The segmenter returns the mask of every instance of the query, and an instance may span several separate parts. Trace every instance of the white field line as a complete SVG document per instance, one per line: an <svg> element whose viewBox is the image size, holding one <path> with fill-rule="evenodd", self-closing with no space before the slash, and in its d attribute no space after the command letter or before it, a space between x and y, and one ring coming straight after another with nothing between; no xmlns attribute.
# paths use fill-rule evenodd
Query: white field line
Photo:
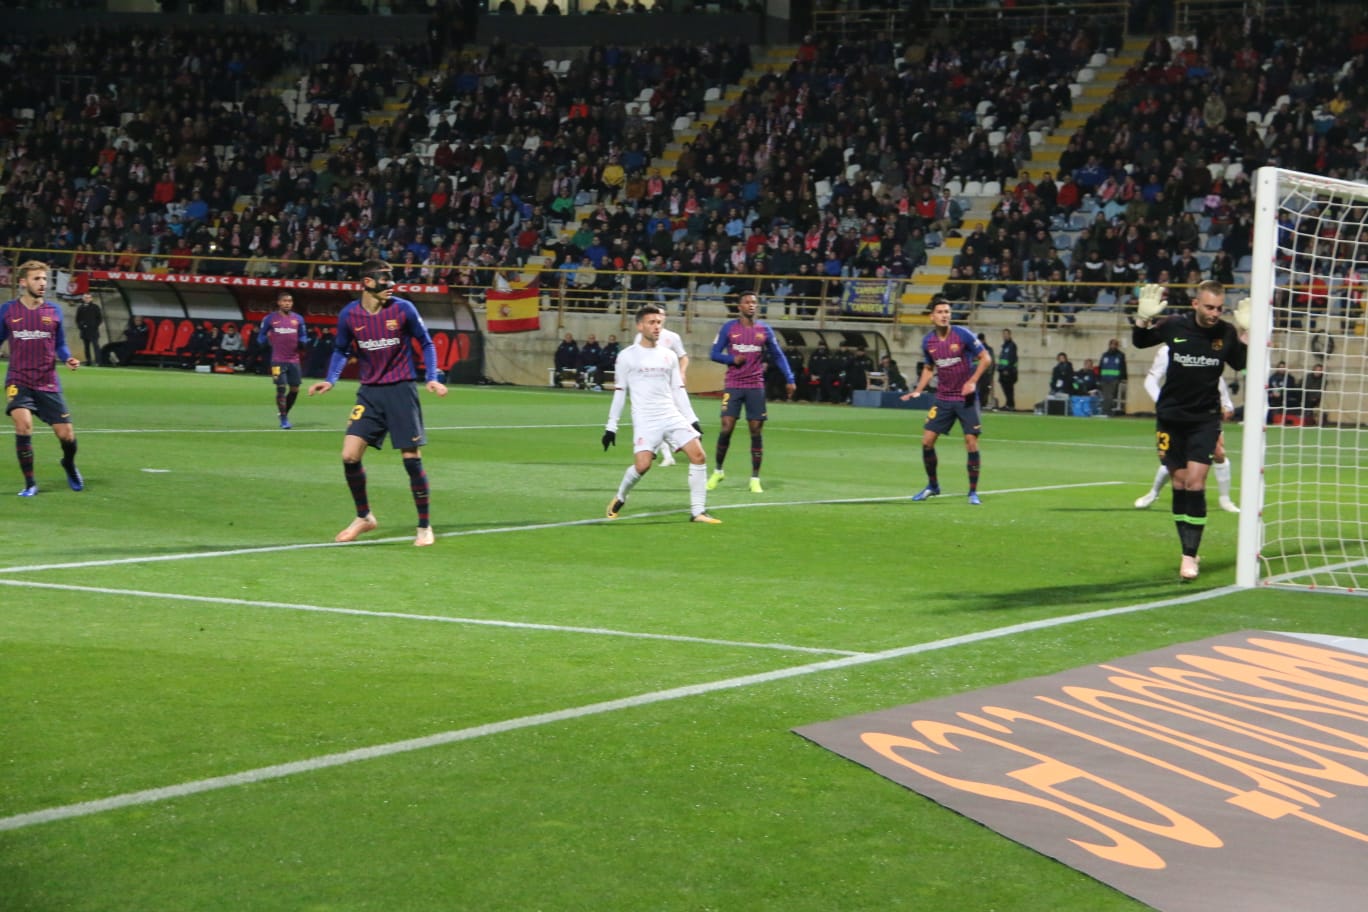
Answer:
<svg viewBox="0 0 1368 912"><path fill-rule="evenodd" d="M368 618L402 620L593 635L693 643L730 647L776 650L824 655L850 656L864 654L856 651L802 646L778 643L745 642L692 636L660 634L601 628L396 612L388 612L293 603L223 597L202 596L179 593L0 579L0 586L74 592L253 608L277 609Z"/></svg>
<svg viewBox="0 0 1368 912"><path fill-rule="evenodd" d="M1071 624L1210 599L1241 591L1232 586L1175 598L1022 623L883 651L837 658L779 670L678 687L418 737L162 787L132 792L0 818L0 832L26 827L271 780L471 740L477 738L717 692L767 684L776 681L879 662Z"/></svg>
<svg viewBox="0 0 1368 912"><path fill-rule="evenodd" d="M346 543L316 542L229 549L58 563L0 567L0 574L9 574L215 558L255 554L267 554L301 550L343 547L358 547L411 542L411 536L363 540ZM436 538L452 538L478 535L499 534L623 522L629 519L655 518L681 514L685 510L665 510L623 515L619 520L609 520L605 517L453 531L437 534ZM754 502L709 507L712 512L782 506L811 506L893 502L910 500L911 494L883 497ZM986 497L1017 493L1027 493L1129 484L1120 480L1017 488L980 492ZM956 494L945 494L941 497L954 498Z"/></svg>

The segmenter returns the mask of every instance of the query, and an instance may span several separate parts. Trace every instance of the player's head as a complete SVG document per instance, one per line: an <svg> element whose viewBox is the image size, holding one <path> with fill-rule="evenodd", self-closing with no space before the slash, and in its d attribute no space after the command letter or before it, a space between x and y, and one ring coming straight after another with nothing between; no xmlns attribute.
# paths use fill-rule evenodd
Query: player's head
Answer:
<svg viewBox="0 0 1368 912"><path fill-rule="evenodd" d="M1196 322L1200 327L1207 328L1214 326L1220 319L1225 299L1224 286L1220 282L1213 280L1207 280L1198 285L1196 294L1192 301Z"/></svg>
<svg viewBox="0 0 1368 912"><path fill-rule="evenodd" d="M287 313L291 311L293 307L293 297L291 292L287 291L283 291L277 294L277 309L283 313Z"/></svg>
<svg viewBox="0 0 1368 912"><path fill-rule="evenodd" d="M654 342L658 340L664 323L665 312L659 305L647 303L638 310L636 317L637 329L643 337Z"/></svg>
<svg viewBox="0 0 1368 912"><path fill-rule="evenodd" d="M387 262L377 259L364 261L360 270L362 289L378 297L385 297L392 295L394 286L392 269Z"/></svg>
<svg viewBox="0 0 1368 912"><path fill-rule="evenodd" d="M17 282L21 293L37 299L42 299L46 292L49 276L49 268L46 263L35 260L23 262L16 270Z"/></svg>
<svg viewBox="0 0 1368 912"><path fill-rule="evenodd" d="M930 306L930 315L932 324L938 328L945 328L950 325L952 314L950 302L941 295L936 295L932 300Z"/></svg>
<svg viewBox="0 0 1368 912"><path fill-rule="evenodd" d="M738 300L738 310L741 315L748 319L753 319L758 309L758 296L752 292L746 292L741 294Z"/></svg>

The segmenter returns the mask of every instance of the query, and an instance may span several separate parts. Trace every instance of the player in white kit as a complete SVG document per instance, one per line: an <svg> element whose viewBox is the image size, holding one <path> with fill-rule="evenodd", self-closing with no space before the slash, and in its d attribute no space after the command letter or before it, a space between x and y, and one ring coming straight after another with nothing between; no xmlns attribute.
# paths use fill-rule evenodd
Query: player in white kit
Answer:
<svg viewBox="0 0 1368 912"><path fill-rule="evenodd" d="M713 524L721 523L706 512L706 488L707 458L700 441L701 433L684 389L677 354L660 344L665 314L663 308L647 303L637 313L638 340L619 354L615 368L615 390L602 442L605 451L616 443L616 434L623 407L630 396L633 439L634 462L626 471L615 495L607 509L607 517L612 519L618 516L631 490L650 469L655 451L663 443L671 449L683 451L689 460L688 481L692 521Z"/></svg>

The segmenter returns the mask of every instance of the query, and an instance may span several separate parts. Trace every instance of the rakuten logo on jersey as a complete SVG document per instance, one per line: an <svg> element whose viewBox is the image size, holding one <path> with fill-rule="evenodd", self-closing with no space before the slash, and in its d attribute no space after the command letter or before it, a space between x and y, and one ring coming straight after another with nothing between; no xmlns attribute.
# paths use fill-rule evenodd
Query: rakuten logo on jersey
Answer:
<svg viewBox="0 0 1368 912"><path fill-rule="evenodd" d="M34 341L52 338L52 333L38 330L16 330L11 333L13 339L27 341Z"/></svg>
<svg viewBox="0 0 1368 912"><path fill-rule="evenodd" d="M963 359L959 356L937 359L936 362L937 367L948 367L958 363Z"/></svg>
<svg viewBox="0 0 1368 912"><path fill-rule="evenodd" d="M359 347L368 351L375 351L397 346L401 344L400 338L390 338L371 340L356 340Z"/></svg>
<svg viewBox="0 0 1368 912"><path fill-rule="evenodd" d="M730 347L733 353L755 353L763 350L763 346L750 343L733 343Z"/></svg>
<svg viewBox="0 0 1368 912"><path fill-rule="evenodd" d="M1195 368L1214 367L1221 365L1223 362L1218 358L1210 356L1176 353L1172 355L1172 360L1185 367Z"/></svg>

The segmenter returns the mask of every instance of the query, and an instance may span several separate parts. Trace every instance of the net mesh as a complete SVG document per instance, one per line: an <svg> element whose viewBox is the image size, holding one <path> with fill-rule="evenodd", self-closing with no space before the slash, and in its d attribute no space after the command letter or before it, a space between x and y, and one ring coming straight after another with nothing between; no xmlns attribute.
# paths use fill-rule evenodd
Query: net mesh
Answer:
<svg viewBox="0 0 1368 912"><path fill-rule="evenodd" d="M1264 584L1362 591L1368 583L1368 504L1368 453L1365 449L1365 408L1368 403L1368 361L1365 357L1364 292L1368 266L1368 186L1282 172L1278 177L1277 222L1272 255L1272 321L1268 352L1269 371L1263 453L1260 565Z"/></svg>

